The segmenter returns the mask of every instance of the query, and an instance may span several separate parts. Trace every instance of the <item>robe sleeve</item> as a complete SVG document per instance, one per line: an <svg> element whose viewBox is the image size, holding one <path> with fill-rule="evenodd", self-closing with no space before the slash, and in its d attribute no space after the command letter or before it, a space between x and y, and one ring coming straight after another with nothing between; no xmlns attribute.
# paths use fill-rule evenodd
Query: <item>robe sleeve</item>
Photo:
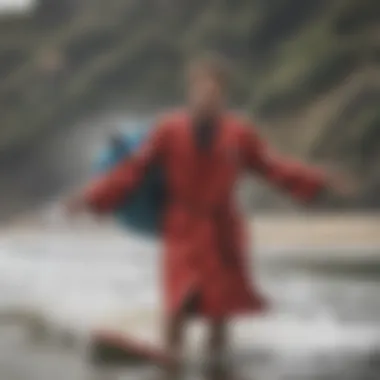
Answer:
<svg viewBox="0 0 380 380"><path fill-rule="evenodd" d="M260 138L258 134L252 126L242 128L240 143L245 167L258 174L270 183L284 191L288 192L291 196L299 201L308 202L313 201L318 198L325 188L326 179L321 171L316 168L311 167L286 157L279 156L269 148L266 142Z"/></svg>
<svg viewBox="0 0 380 380"><path fill-rule="evenodd" d="M153 131L144 144L134 156L129 158L122 162L111 171L90 183L84 191L84 195L85 201L91 210L98 213L103 213L111 211L117 207L140 183L150 165L163 158L165 152L167 123L161 122Z"/></svg>

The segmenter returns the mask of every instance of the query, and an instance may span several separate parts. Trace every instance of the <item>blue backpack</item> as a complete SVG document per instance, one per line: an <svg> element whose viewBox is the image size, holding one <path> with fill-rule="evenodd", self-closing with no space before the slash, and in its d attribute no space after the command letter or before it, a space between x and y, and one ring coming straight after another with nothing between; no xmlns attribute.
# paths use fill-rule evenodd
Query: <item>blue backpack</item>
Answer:
<svg viewBox="0 0 380 380"><path fill-rule="evenodd" d="M165 205L165 192L162 168L157 164L150 167L139 187L114 211L114 216L118 224L135 232L146 236L155 237L161 232L162 218ZM95 165L95 169L97 174L105 173L115 167L117 164L131 156L139 149L147 137L147 130L140 130L138 131L128 131L123 133L118 136L117 143L110 143L104 147L97 158Z"/></svg>

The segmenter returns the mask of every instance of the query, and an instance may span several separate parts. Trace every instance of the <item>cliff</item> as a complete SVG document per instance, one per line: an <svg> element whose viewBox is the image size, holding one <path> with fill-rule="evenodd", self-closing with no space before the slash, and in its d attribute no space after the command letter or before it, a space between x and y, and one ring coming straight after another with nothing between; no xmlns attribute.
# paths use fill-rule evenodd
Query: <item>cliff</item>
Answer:
<svg viewBox="0 0 380 380"><path fill-rule="evenodd" d="M33 15L0 18L0 101L1 107L0 166L21 147L39 145L39 136L64 130L84 116L93 115L94 109L139 104L156 107L179 103L182 93L181 66L191 53L209 49L218 50L226 54L234 63L236 71L235 84L232 90L232 102L251 113L263 130L280 149L293 152L303 158L332 163L342 166L355 177L360 185L360 195L350 203L352 207L379 207L380 171L380 115L378 104L380 97L380 3L369 0L315 0L311 3L303 0L139 0L85 1L79 6L71 1L61 1L62 11L51 13L53 0L43 0Z"/></svg>

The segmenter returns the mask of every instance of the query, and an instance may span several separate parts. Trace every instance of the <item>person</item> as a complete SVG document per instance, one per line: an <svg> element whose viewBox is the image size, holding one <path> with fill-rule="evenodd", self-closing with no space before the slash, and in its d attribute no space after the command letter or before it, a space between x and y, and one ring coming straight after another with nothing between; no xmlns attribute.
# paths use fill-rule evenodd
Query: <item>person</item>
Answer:
<svg viewBox="0 0 380 380"><path fill-rule="evenodd" d="M225 354L229 343L227 324L234 317L265 311L268 305L250 276L248 258L246 254L246 231L234 201L234 189L239 176L245 171L249 171L285 191L301 202L307 203L317 199L329 188L344 196L346 190L343 182L319 169L276 155L259 135L257 129L247 120L228 110L226 103L229 73L223 58L213 54L208 54L190 62L187 69L188 105L182 109L169 113L160 120L145 143L133 158L124 162L67 200L67 210L73 214L87 210L96 214L107 213L114 209L137 187L151 164L160 162L165 171L168 199L162 230L164 249L162 264L166 347L170 360L166 368L167 378L177 378L181 371L181 352L186 322L195 317L202 317L209 325L210 376L218 377L229 372L223 366Z"/></svg>

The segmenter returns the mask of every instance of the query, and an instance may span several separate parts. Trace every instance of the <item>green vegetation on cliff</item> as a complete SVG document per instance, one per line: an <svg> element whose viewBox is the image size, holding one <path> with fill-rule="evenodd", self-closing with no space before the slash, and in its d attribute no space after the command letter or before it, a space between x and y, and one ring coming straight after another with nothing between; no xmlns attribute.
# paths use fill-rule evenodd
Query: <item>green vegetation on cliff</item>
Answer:
<svg viewBox="0 0 380 380"><path fill-rule="evenodd" d="M177 103L181 97L181 66L190 54L208 49L219 50L232 59L236 68L236 79L232 99L237 106L245 108L268 126L267 132L286 150L290 147L303 156L347 162L348 169L363 181L363 194L376 194L379 190L380 180L370 168L380 164L380 113L378 105L380 98L380 21L380 2L371 0L238 0L110 0L106 2L93 0L72 11L72 17L46 25L42 23L44 8L40 7L39 17L17 17L0 20L0 95L1 113L0 150L4 152L33 137L40 131L66 125L71 120L97 106L113 102L145 103L156 106ZM40 59L49 61L43 66Z"/></svg>

